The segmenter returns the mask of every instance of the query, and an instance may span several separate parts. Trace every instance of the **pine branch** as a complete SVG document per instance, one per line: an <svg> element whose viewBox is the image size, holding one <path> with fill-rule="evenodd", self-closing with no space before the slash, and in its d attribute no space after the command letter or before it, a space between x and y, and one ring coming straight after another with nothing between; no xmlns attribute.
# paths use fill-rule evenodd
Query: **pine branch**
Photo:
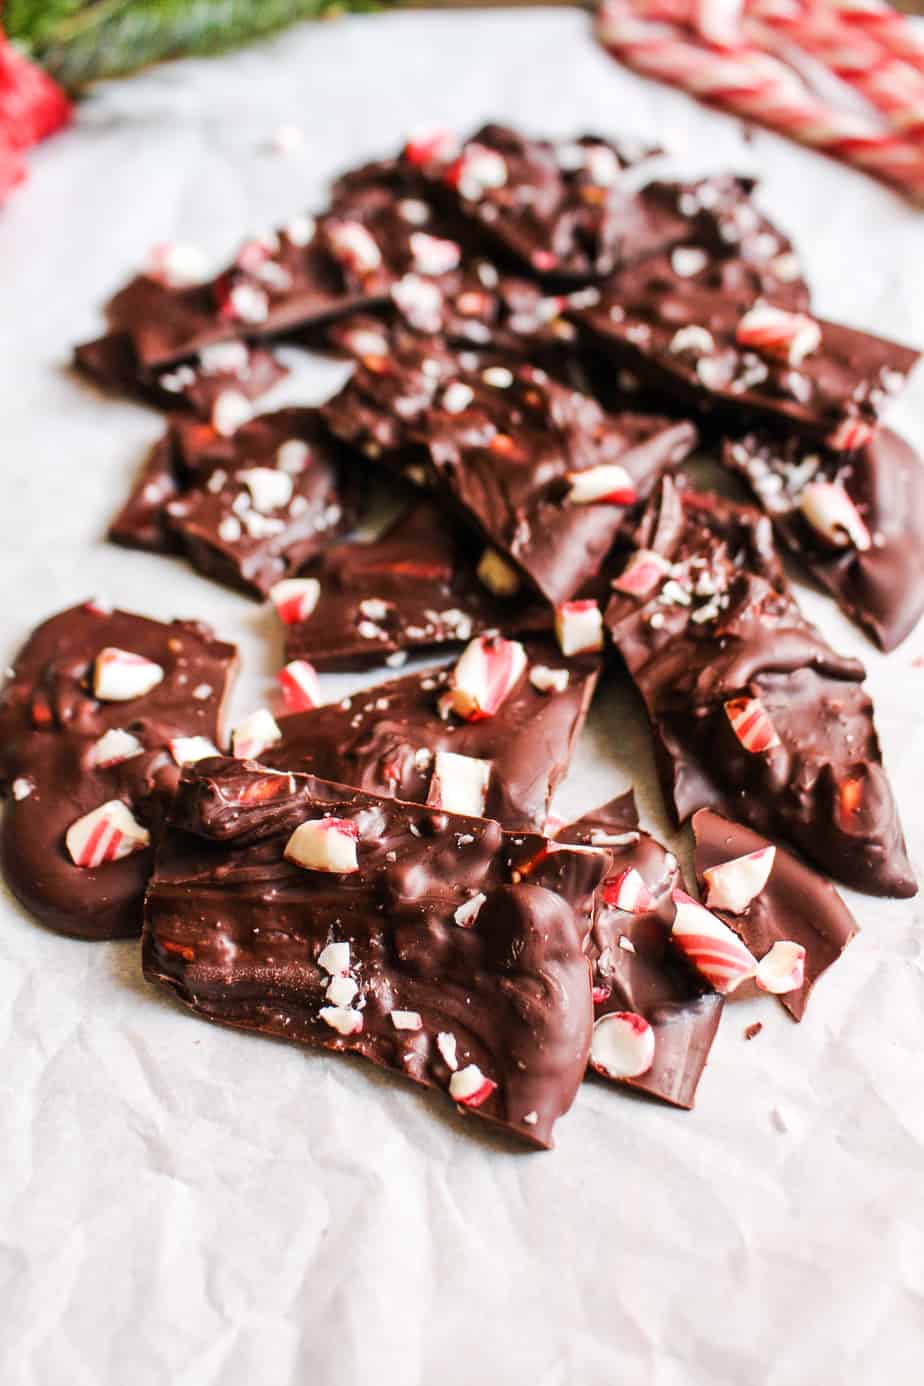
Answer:
<svg viewBox="0 0 924 1386"><path fill-rule="evenodd" d="M72 92L98 79L120 75L168 58L221 52L271 32L299 19L316 18L350 9L374 9L374 0L8 0L2 19L8 33L64 87Z"/></svg>

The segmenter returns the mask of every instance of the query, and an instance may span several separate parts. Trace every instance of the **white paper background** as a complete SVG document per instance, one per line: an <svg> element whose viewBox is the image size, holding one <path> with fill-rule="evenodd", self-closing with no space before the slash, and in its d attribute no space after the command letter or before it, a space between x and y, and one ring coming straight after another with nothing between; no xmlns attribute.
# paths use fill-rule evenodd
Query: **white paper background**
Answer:
<svg viewBox="0 0 924 1386"><path fill-rule="evenodd" d="M86 945L45 934L5 894L0 923L0 1380L4 1386L494 1386L859 1386L919 1382L924 1344L924 1130L920 905L852 897L864 933L819 989L800 1028L769 1002L730 1005L692 1115L588 1084L560 1129L554 1154L523 1155L457 1121L449 1108L363 1066L208 1027L142 983L136 945ZM149 410L97 396L63 369L71 345L98 330L100 303L159 239L193 239L224 256L244 233L322 200L326 179L342 167L395 147L408 128L438 122L466 129L491 116L552 132L632 130L679 147L686 169L733 168L762 174L766 207L797 237L821 311L914 341L924 339L924 222L876 185L761 133L748 145L734 123L625 73L593 47L579 12L393 15L305 27L233 58L168 67L102 91L83 106L76 128L35 154L31 182L0 215L0 446L6 483L0 515L1 655L9 656L40 618L93 592L156 616L199 615L242 644L249 668L235 705L244 711L262 697L280 653L272 621L257 607L171 561L117 550L101 542L106 521L160 420ZM835 644L867 659L881 735L919 871L923 860L923 629L889 660L878 657L823 597L805 599ZM618 683L598 704L562 802L567 810L590 807L635 779L648 824L665 830L638 708ZM893 419L924 443L924 378L918 377ZM307 134L303 151L283 159L264 148L276 125L294 120ZM334 385L339 369L322 363L302 382L319 397ZM750 1044L741 1032L759 1014L765 1030Z"/></svg>

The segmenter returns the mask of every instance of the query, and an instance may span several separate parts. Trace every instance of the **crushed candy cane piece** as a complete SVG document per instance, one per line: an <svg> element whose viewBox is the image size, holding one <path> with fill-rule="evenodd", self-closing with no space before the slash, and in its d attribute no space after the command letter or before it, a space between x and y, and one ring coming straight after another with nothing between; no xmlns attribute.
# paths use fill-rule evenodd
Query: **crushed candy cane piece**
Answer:
<svg viewBox="0 0 924 1386"><path fill-rule="evenodd" d="M620 873L605 880L599 894L606 905L634 914L643 914L652 908L653 897L638 869L628 868Z"/></svg>
<svg viewBox="0 0 924 1386"><path fill-rule="evenodd" d="M619 577L613 580L612 585L613 589L625 594L640 597L647 596L659 585L670 571L671 565L662 555L652 550L639 549L632 554Z"/></svg>
<svg viewBox="0 0 924 1386"><path fill-rule="evenodd" d="M449 1085L450 1096L456 1101L469 1108L476 1108L483 1104L497 1088L497 1083L485 1076L476 1064L471 1064L453 1073Z"/></svg>
<svg viewBox="0 0 924 1386"><path fill-rule="evenodd" d="M195 763L206 758L219 756L221 753L209 738L202 736L175 737L168 742L172 757L179 766Z"/></svg>
<svg viewBox="0 0 924 1386"><path fill-rule="evenodd" d="M782 995L799 989L804 985L806 949L801 945L789 940L778 940L758 963L755 978L758 987L771 994Z"/></svg>
<svg viewBox="0 0 924 1386"><path fill-rule="evenodd" d="M555 669L542 665L535 665L530 669L529 678L530 684L540 692L551 692L562 693L569 685L569 672L565 669Z"/></svg>
<svg viewBox="0 0 924 1386"><path fill-rule="evenodd" d="M722 995L729 995L744 981L754 976L757 968L757 960L731 930L712 913L680 889L674 889L672 896L676 909L672 938L694 968Z"/></svg>
<svg viewBox="0 0 924 1386"><path fill-rule="evenodd" d="M142 656L114 647L106 647L98 654L95 662L93 690L97 698L106 701L128 701L147 694L164 679L164 670L160 665Z"/></svg>
<svg viewBox="0 0 924 1386"><path fill-rule="evenodd" d="M135 818L125 803L116 799L107 802L73 822L66 832L65 840L68 851L75 865L81 868L92 869L107 863L120 860L150 846L150 833Z"/></svg>
<svg viewBox="0 0 924 1386"><path fill-rule="evenodd" d="M456 381L449 384L443 392L441 403L442 408L449 413L456 414L464 411L472 401L474 397L474 392L471 387L464 383Z"/></svg>
<svg viewBox="0 0 924 1386"><path fill-rule="evenodd" d="M752 348L764 354L781 358L796 366L819 348L822 339L821 328L817 322L805 314L793 312L760 301L747 311L737 325L736 340L739 344Z"/></svg>
<svg viewBox="0 0 924 1386"><path fill-rule="evenodd" d="M753 754L760 754L781 744L772 722L759 698L743 698L728 700L723 706L737 738L744 748Z"/></svg>
<svg viewBox="0 0 924 1386"><path fill-rule="evenodd" d="M405 159L416 167L426 167L435 163L445 163L454 158L458 149L458 137L452 132L445 129L436 129L412 136L406 143L403 151Z"/></svg>
<svg viewBox="0 0 924 1386"><path fill-rule="evenodd" d="M318 965L331 976L345 976L350 973L351 963L351 950L349 941L335 941L327 944L318 957Z"/></svg>
<svg viewBox="0 0 924 1386"><path fill-rule="evenodd" d="M293 484L291 476L286 472L273 468L255 467L240 470L236 475L236 479L246 486L254 506L261 514L270 512L288 505L293 496Z"/></svg>
<svg viewBox="0 0 924 1386"><path fill-rule="evenodd" d="M404 1010L391 1010L390 1016L394 1029L408 1031L419 1031L424 1027L420 1012Z"/></svg>
<svg viewBox="0 0 924 1386"><path fill-rule="evenodd" d="M799 499L800 511L811 527L824 538L837 547L852 546L861 552L870 549L872 542L870 534L854 503L843 486L835 483L819 482L810 482L804 488Z"/></svg>
<svg viewBox="0 0 924 1386"><path fill-rule="evenodd" d="M655 1056L655 1035L651 1026L643 1016L633 1012L613 1012L598 1018L593 1027L590 1060L591 1067L597 1072L614 1079L629 1079L638 1077L650 1070Z"/></svg>
<svg viewBox="0 0 924 1386"><path fill-rule="evenodd" d="M282 690L287 711L293 713L311 710L322 705L322 698L319 677L313 665L305 660L293 660L277 673L276 678Z"/></svg>
<svg viewBox="0 0 924 1386"><path fill-rule="evenodd" d="M875 429L872 425L861 419L853 418L846 418L829 434L825 441L827 446L834 451L854 451L865 447L873 438Z"/></svg>
<svg viewBox="0 0 924 1386"><path fill-rule="evenodd" d="M229 389L220 392L212 407L211 420L212 426L218 434L224 437L230 437L244 424L252 418L254 411L250 400L239 391Z"/></svg>
<svg viewBox="0 0 924 1386"><path fill-rule="evenodd" d="M88 762L92 767L101 769L109 767L135 757L144 752L144 747L137 737L122 729L110 729L99 738L91 748L88 757Z"/></svg>
<svg viewBox="0 0 924 1386"><path fill-rule="evenodd" d="M427 802L428 806L480 818L484 811L491 774L491 762L438 749L435 755Z"/></svg>
<svg viewBox="0 0 924 1386"><path fill-rule="evenodd" d="M555 628L560 648L565 657L603 649L604 642L602 613L597 603L591 599L569 601L557 607L555 613Z"/></svg>
<svg viewBox="0 0 924 1386"><path fill-rule="evenodd" d="M203 282L209 275L208 259L200 248L193 245L167 242L155 245L149 253L146 270L147 275L158 280L167 287L181 289Z"/></svg>
<svg viewBox="0 0 924 1386"><path fill-rule="evenodd" d="M409 244L415 268L419 273L429 276L439 276L451 272L459 266L461 259L461 248L456 242L418 231L410 234Z"/></svg>
<svg viewBox="0 0 924 1386"><path fill-rule="evenodd" d="M329 226L327 233L333 253L343 263L360 276L375 272L381 267L382 259L381 252L373 236L365 226L355 221L343 221Z"/></svg>
<svg viewBox="0 0 924 1386"><path fill-rule="evenodd" d="M624 506L634 504L638 497L638 491L629 473L620 464L610 463L588 468L579 472L568 473L566 478L571 486L566 499L571 504L578 505L601 503Z"/></svg>
<svg viewBox="0 0 924 1386"><path fill-rule="evenodd" d="M269 747L278 743L282 738L282 732L268 708L260 708L243 720L232 732L232 744L233 754L236 758L249 760L258 758Z"/></svg>
<svg viewBox="0 0 924 1386"><path fill-rule="evenodd" d="M527 656L522 644L499 637L480 636L471 641L457 662L452 673L447 703L459 717L469 721L483 720L494 715L517 684L527 666Z"/></svg>
<svg viewBox="0 0 924 1386"><path fill-rule="evenodd" d="M346 1007L350 1006L354 1000L359 990L359 985L351 976L333 975L325 990L325 998L335 1006Z"/></svg>
<svg viewBox="0 0 924 1386"><path fill-rule="evenodd" d="M288 625L308 620L315 610L321 595L321 587L319 581L313 578L294 578L281 581L272 587L269 594L278 615L283 622Z"/></svg>
<svg viewBox="0 0 924 1386"><path fill-rule="evenodd" d="M455 1035L450 1032L439 1032L436 1041L437 1047L448 1068L454 1072L458 1068L457 1051L457 1043Z"/></svg>
<svg viewBox="0 0 924 1386"><path fill-rule="evenodd" d="M257 325L265 321L269 315L269 299L264 291L252 284L240 283L231 289L226 302L226 311L227 315L245 324Z"/></svg>
<svg viewBox="0 0 924 1386"><path fill-rule="evenodd" d="M443 176L446 182L457 189L463 198L473 201L481 200L485 192L503 187L507 181L507 163L497 151L476 143L470 143L462 153L446 170Z"/></svg>
<svg viewBox="0 0 924 1386"><path fill-rule="evenodd" d="M11 787L11 791L14 801L20 802L30 797L35 789L35 783L29 776L19 776L13 780Z"/></svg>
<svg viewBox="0 0 924 1386"><path fill-rule="evenodd" d="M454 913L454 919L456 924L464 928L470 928L474 926L481 909L487 898L483 892L479 892L471 897L456 909Z"/></svg>
<svg viewBox="0 0 924 1386"><path fill-rule="evenodd" d="M703 875L707 888L705 906L711 910L725 910L734 914L742 914L764 888L770 876L775 860L776 848L770 845L755 851L704 870Z"/></svg>
<svg viewBox="0 0 924 1386"><path fill-rule="evenodd" d="M357 844L359 837L358 825L354 820L331 817L305 821L297 827L288 840L284 853L285 859L304 869L343 874L358 871Z"/></svg>
<svg viewBox="0 0 924 1386"><path fill-rule="evenodd" d="M327 1006L320 1009L319 1015L324 1022L342 1036L347 1036L359 1033L363 1030L363 1017L361 1012L346 1007L334 1006Z"/></svg>

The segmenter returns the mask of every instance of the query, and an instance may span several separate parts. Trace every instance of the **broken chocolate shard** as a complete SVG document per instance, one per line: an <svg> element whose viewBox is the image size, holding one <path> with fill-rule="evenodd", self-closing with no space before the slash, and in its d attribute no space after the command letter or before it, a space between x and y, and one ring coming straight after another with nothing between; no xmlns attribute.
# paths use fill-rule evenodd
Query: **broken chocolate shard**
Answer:
<svg viewBox="0 0 924 1386"><path fill-rule="evenodd" d="M724 998L709 988L670 941L675 909L671 895L680 878L676 858L639 826L634 797L631 791L561 829L556 835L556 841L606 848L613 861L599 890L597 912L587 953L592 960L596 1022L608 1015L624 1013L641 1016L652 1029L654 1041L653 1061L645 1073L616 1079L679 1107L691 1108L719 1024Z"/></svg>
<svg viewBox="0 0 924 1386"><path fill-rule="evenodd" d="M307 571L320 585L318 600L309 618L287 625L286 658L304 658L323 669L358 669L401 660L408 652L467 642L473 636L498 629L511 636L551 630L552 608L521 586L517 573L491 561L484 581L477 575L483 552L482 546L427 499L413 499L408 509L375 541L332 544ZM486 580L501 584L508 595L498 594L486 585Z"/></svg>
<svg viewBox="0 0 924 1386"><path fill-rule="evenodd" d="M744 478L784 544L820 584L833 595L848 615L869 633L883 651L891 651L909 635L924 611L924 464L912 448L893 431L880 427L863 447L850 453L810 448L796 438L779 438L769 432L726 441L723 452L724 465Z"/></svg>
<svg viewBox="0 0 924 1386"><path fill-rule="evenodd" d="M57 614L37 628L18 655L0 699L0 787L9 797L2 825L2 872L12 892L41 922L61 933L91 939L131 936L140 933L142 898L154 855L143 838L156 839L180 775L179 762L193 737L220 746L222 705L236 665L236 648L216 640L207 626L183 621L164 623L88 603ZM117 678L108 687L98 659L105 650ZM78 824L104 807L108 811L82 829ZM127 697L133 688L152 684L147 691Z"/></svg>
<svg viewBox="0 0 924 1386"><path fill-rule="evenodd" d="M209 425L175 418L163 439L154 447L126 502L110 529L110 537L123 544L165 552L184 551L197 568L220 581L256 596L266 596L275 584L291 576L352 524L355 509L342 454L312 409L290 408L259 416L241 425L231 436L224 436Z"/></svg>
<svg viewBox="0 0 924 1386"><path fill-rule="evenodd" d="M474 227L512 261L553 282L586 282L654 252L678 236L678 219L661 204L650 204L625 183L624 170L656 151L632 150L591 134L557 141L530 138L499 124L487 124L465 142L417 140L407 144L403 157L405 165L420 170L437 199Z"/></svg>
<svg viewBox="0 0 924 1386"><path fill-rule="evenodd" d="M756 958L763 958L776 942L788 940L805 948L805 978L802 987L780 995L778 999L796 1021L802 1019L813 984L838 958L857 931L857 923L833 886L777 843L770 873L765 885L739 914L710 904L707 893L706 904L740 937ZM708 882L703 873L771 845L766 838L705 808L693 815L692 824L696 842L695 866L701 891L708 892Z"/></svg>
<svg viewBox="0 0 924 1386"><path fill-rule="evenodd" d="M307 776L277 774L247 762L212 760L186 770L173 826L164 839L147 899L143 961L147 979L167 986L204 1018L313 1046L353 1053L452 1097L462 1110L482 1116L539 1149L551 1145L553 1124L571 1105L587 1064L592 1018L588 965L583 949L591 923L594 892L606 867L606 854L549 850L541 836L504 834L495 822L457 816L370 795ZM300 866L296 832L305 828L317 840L319 822L354 842L356 868L343 875L322 856Z"/></svg>
<svg viewBox="0 0 924 1386"><path fill-rule="evenodd" d="M840 450L852 450L870 437L888 400L901 390L920 354L909 347L770 303L758 295L746 302L734 289L735 261L717 262L698 276L678 273L673 261L663 256L616 276L602 286L599 301L567 312L589 344L617 366L633 373L647 390L660 389L685 406L709 412L738 432L760 417Z"/></svg>
<svg viewBox="0 0 924 1386"><path fill-rule="evenodd" d="M859 661L837 654L803 615L776 571L752 571L735 551L743 513L750 511L749 528L759 531L761 521L752 508L713 503L711 527L701 523L702 504L678 493L668 479L639 529L639 553L653 553L660 564L650 588L632 593L618 577L605 621L644 700L655 738L656 757L665 795L680 823L704 806L744 820L759 833L788 840L838 880L873 894L909 896L917 889L874 726L872 704L862 684L865 672ZM724 540L716 523L723 512L735 528Z"/></svg>
<svg viewBox="0 0 924 1386"><path fill-rule="evenodd" d="M189 359L161 369L140 366L129 333L115 332L77 347L74 354L75 366L102 387L135 396L160 408L173 411L185 407L200 418L210 420L229 411L229 406L243 417L249 403L260 398L289 373L270 350L238 341L221 343L205 348Z"/></svg>
<svg viewBox="0 0 924 1386"><path fill-rule="evenodd" d="M261 757L261 762L277 769L299 771L411 802L427 802L436 769L437 753L446 752L490 765L480 812L510 829L539 829L545 823L552 791L566 773L596 685L600 662L592 657L565 661L553 641L529 641L525 644L526 666L493 716L466 722L443 704L452 683L454 666L423 670L352 694L340 702L279 719L283 739ZM564 675L565 687L540 690L533 680L536 673Z"/></svg>

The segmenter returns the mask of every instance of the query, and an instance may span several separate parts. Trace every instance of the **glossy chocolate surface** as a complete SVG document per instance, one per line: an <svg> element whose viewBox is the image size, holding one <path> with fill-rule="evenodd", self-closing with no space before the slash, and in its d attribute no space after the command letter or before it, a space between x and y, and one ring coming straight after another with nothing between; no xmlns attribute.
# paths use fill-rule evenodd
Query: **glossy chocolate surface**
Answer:
<svg viewBox="0 0 924 1386"><path fill-rule="evenodd" d="M565 661L553 641L530 641L526 643L527 667L494 716L467 722L454 713L440 714L439 705L450 684L453 665L424 670L352 694L340 702L279 719L283 740L261 756L261 762L279 769L300 771L410 802L425 802L430 788L434 752L441 750L492 762L484 813L510 829L542 829L553 790L566 773L596 685L600 662L593 657ZM530 674L536 667L566 671L569 685L562 691L540 691L531 683Z"/></svg>
<svg viewBox="0 0 924 1386"><path fill-rule="evenodd" d="M484 545L427 499L416 498L379 538L370 542L348 542L332 545L305 571L320 582L320 597L310 618L286 627L286 654L289 659L306 658L320 668L344 670L403 663L407 652L463 643L474 636L498 629L511 636L551 630L553 615L551 607L524 587L509 596L494 596L475 574Z"/></svg>
<svg viewBox="0 0 924 1386"><path fill-rule="evenodd" d="M473 1064L496 1085L473 1111L536 1147L550 1146L554 1121L570 1107L586 1068L592 1020L589 968L584 949L591 922L594 892L606 866L605 854L547 850L545 838L504 834L495 822L459 817L376 797L308 777L274 774L248 762L212 760L186 770L172 829L165 837L147 898L143 962L147 978L166 985L206 1018L313 1046L354 1053L425 1086L447 1091L453 1072ZM285 844L298 824L328 815L356 824L358 870L347 875L304 869L284 859ZM361 1030L344 1036L322 1018L330 977L318 957L334 941L349 943L350 971L358 989L349 1009L360 1016ZM456 911L479 894L485 897L467 927L456 922ZM399 1029L392 1019L395 1011L419 1017L420 1029Z"/></svg>
<svg viewBox="0 0 924 1386"><path fill-rule="evenodd" d="M755 956L761 959L777 941L790 940L805 947L805 981L799 989L779 995L778 1000L797 1022L802 1019L814 983L838 958L858 930L856 921L832 885L778 844L767 883L741 914L719 909L713 910L742 940ZM696 842L695 866L702 893L707 890L704 871L771 845L766 838L705 808L693 816L692 824Z"/></svg>
<svg viewBox="0 0 924 1386"><path fill-rule="evenodd" d="M606 902L602 883L588 951L593 967L595 1021L614 1012L630 1012L644 1016L655 1034L654 1062L648 1071L637 1077L618 1080L679 1107L691 1108L721 1018L723 999L695 973L669 939L675 912L671 891L681 883L676 858L640 827L632 790L559 830L556 841L604 847L613 856L606 880L615 883L627 870L639 873L650 896L644 907L631 912Z"/></svg>
<svg viewBox="0 0 924 1386"><path fill-rule="evenodd" d="M699 501L690 504L667 480L638 533L640 543L671 563L650 593L640 597L615 592L606 614L607 626L643 697L655 732L658 762L665 794L680 822L702 807L714 807L772 837L788 839L837 879L871 893L905 896L917 891L892 792L882 766L871 701L861 684L866 672L858 661L838 655L803 616L789 590L730 556L728 545L698 521ZM779 743L755 752L746 748L734 730L725 704L744 697L759 700ZM761 522L752 510L747 523L759 530ZM724 502L722 507L731 518L739 508Z"/></svg>
<svg viewBox="0 0 924 1386"><path fill-rule="evenodd" d="M202 736L220 746L222 703L236 664L236 648L216 640L207 626L181 620L166 624L120 611L108 612L87 604L57 614L37 628L20 652L0 699L0 789L9 796L2 824L2 870L9 888L32 914L58 932L91 939L131 936L140 933L142 896L154 860L151 848L95 868L77 868L65 849L65 833L74 821L110 800L121 799L156 838L181 772L168 746L172 738ZM111 646L145 657L163 667L164 679L150 693L127 701L101 702L92 693L93 664L99 651ZM91 753L100 736L113 729L126 730L141 743L141 753L106 768L93 766Z"/></svg>
<svg viewBox="0 0 924 1386"><path fill-rule="evenodd" d="M769 433L755 434L724 444L723 460L730 469L745 479L759 504L771 518L778 537L822 586L831 592L849 616L864 628L884 651L892 650L908 636L924 610L924 464L918 454L893 431L880 427L865 448L847 454L813 449L794 438L780 439ZM870 536L869 546L861 549L842 532L835 543L810 525L800 506L807 485L821 482L842 487L856 508Z"/></svg>

